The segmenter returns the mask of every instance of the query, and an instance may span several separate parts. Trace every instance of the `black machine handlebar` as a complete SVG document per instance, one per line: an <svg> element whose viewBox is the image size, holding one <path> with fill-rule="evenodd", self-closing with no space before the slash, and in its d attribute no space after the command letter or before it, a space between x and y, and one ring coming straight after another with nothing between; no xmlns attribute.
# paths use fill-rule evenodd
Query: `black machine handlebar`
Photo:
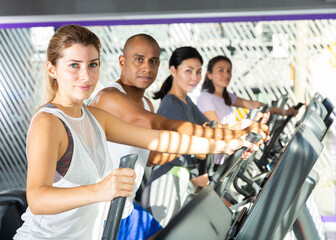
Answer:
<svg viewBox="0 0 336 240"><path fill-rule="evenodd" d="M294 109L297 110L301 108L304 104L300 102L298 104L294 106Z"/></svg>
<svg viewBox="0 0 336 240"><path fill-rule="evenodd" d="M103 234L102 239L103 240L113 240L117 239L119 229L121 221L123 211L126 199L126 197L118 197L111 201L110 207ZM129 155L123 156L120 160L120 164L119 168L129 168L134 169L135 164L138 157L138 155L136 154L131 154Z"/></svg>
<svg viewBox="0 0 336 240"><path fill-rule="evenodd" d="M259 112L265 113L269 112L270 108L270 106L266 104L258 108L253 109L252 108L249 112L247 116L247 118L253 121L254 121L254 120Z"/></svg>
<svg viewBox="0 0 336 240"><path fill-rule="evenodd" d="M274 130L271 134L272 138L271 139L267 144L262 155L262 156L259 161L256 162L256 164L261 171L263 172L267 171L266 165L269 164L267 158L274 144L278 139L283 130L288 123L294 116L295 115L290 115L284 120L280 126L272 130ZM298 104L293 107L297 110L301 108L304 104L300 102Z"/></svg>
<svg viewBox="0 0 336 240"><path fill-rule="evenodd" d="M265 113L269 112L271 107L272 106L270 106L267 104L266 104L261 107L260 108L260 112Z"/></svg>
<svg viewBox="0 0 336 240"><path fill-rule="evenodd" d="M206 163L205 166L207 167L207 171L209 180L211 180L213 174L214 160L214 155L212 154L207 154L206 157L206 161L205 159ZM206 126L208 126L214 128L216 127L216 120L211 121L207 122Z"/></svg>
<svg viewBox="0 0 336 240"><path fill-rule="evenodd" d="M224 178L237 166L240 161L242 153L248 148L244 147L235 151L222 165L218 167L217 171L214 173L210 182L209 185L215 188L220 181L220 179ZM251 142L255 144L262 139L262 136L256 133L252 132L246 136L246 140Z"/></svg>

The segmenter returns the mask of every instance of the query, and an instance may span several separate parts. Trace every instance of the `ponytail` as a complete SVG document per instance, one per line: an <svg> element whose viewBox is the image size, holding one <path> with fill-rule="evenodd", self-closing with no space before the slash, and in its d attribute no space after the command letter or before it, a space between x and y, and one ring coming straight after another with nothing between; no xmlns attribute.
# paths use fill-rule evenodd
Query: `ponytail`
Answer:
<svg viewBox="0 0 336 240"><path fill-rule="evenodd" d="M170 90L172 86L173 78L171 74L164 82L161 87L160 90L154 93L153 99L163 99L166 94L167 96L167 94Z"/></svg>
<svg viewBox="0 0 336 240"><path fill-rule="evenodd" d="M227 87L225 87L223 92L222 96L226 105L231 106L232 106L232 101L230 96L227 90Z"/></svg>

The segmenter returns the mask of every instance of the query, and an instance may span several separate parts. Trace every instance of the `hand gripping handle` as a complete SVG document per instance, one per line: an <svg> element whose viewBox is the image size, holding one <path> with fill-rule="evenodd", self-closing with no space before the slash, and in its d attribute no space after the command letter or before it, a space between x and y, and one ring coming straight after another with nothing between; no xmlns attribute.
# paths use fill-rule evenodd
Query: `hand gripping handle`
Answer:
<svg viewBox="0 0 336 240"><path fill-rule="evenodd" d="M113 240L117 239L119 229L121 221L123 211L126 199L126 197L118 197L111 201L110 207L103 234L102 239L103 240ZM123 156L120 160L120 164L119 168L129 168L134 169L135 163L139 155L135 154L131 154L129 155Z"/></svg>
<svg viewBox="0 0 336 240"><path fill-rule="evenodd" d="M220 180L226 176L237 166L240 161L242 153L247 149L246 147L242 147L234 152L220 167L218 167L217 171L213 174L212 179L209 184L211 186L214 188L216 187ZM246 136L246 140L251 142L255 144L256 143L262 139L262 136L256 133L252 132L251 132Z"/></svg>

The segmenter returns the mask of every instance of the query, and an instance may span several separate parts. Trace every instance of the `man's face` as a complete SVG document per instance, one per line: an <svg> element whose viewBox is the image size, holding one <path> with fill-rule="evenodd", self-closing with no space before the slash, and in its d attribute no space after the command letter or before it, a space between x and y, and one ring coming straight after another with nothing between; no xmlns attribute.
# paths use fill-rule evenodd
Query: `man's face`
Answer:
<svg viewBox="0 0 336 240"><path fill-rule="evenodd" d="M160 62L159 58L160 54L160 50L157 45L150 42L146 40L140 38L136 38L130 43L124 53L124 55L119 57L119 63L122 70L121 75L121 79L124 84L142 89L146 89L153 83L156 78Z"/></svg>

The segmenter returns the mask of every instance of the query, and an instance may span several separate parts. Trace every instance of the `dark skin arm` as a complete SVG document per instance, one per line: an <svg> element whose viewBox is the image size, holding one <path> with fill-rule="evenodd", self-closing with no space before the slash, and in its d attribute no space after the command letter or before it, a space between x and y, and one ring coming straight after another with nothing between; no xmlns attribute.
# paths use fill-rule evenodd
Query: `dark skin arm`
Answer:
<svg viewBox="0 0 336 240"><path fill-rule="evenodd" d="M246 135L253 129L259 128L260 124L254 123L250 126L240 130L232 130L224 127L215 129L194 124L186 121L172 120L160 115L146 110L141 106L125 94L114 88L109 88L101 91L92 101L90 105L100 108L132 124L143 127L160 130L169 130L181 133L208 138L219 139L226 141ZM266 127L261 129L267 132Z"/></svg>
<svg viewBox="0 0 336 240"><path fill-rule="evenodd" d="M243 99L239 97L237 97L236 102L232 105L236 107L241 107L249 109L258 108L264 105L265 104L255 100L251 100ZM291 107L287 109L272 107L270 109L270 113L272 114L289 116L292 115L296 115L298 112L299 111L295 109L293 105L292 107Z"/></svg>
<svg viewBox="0 0 336 240"><path fill-rule="evenodd" d="M241 130L233 130L226 128L215 128L215 129L198 125L185 121L172 120L158 114L145 110L142 104L137 102L127 95L115 88L111 87L101 90L89 105L100 108L120 118L129 123L142 127L160 130L169 130L191 135L209 138L220 139L226 141L246 135L253 130L260 132L260 128L257 122L252 124L252 125ZM150 166L156 164L164 164L175 159L178 155L172 155L163 153L151 152L147 165ZM147 100L152 110L153 110L153 105Z"/></svg>

